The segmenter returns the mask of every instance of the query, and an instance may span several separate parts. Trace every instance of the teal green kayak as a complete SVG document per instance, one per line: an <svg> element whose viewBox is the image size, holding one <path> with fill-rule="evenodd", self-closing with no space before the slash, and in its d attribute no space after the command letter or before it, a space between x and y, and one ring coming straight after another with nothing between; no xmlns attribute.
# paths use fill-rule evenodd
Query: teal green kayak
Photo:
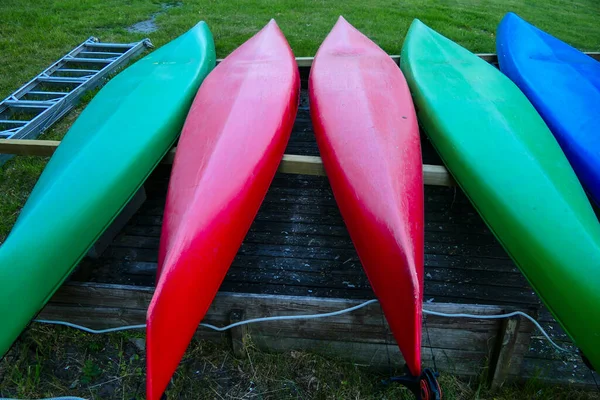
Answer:
<svg viewBox="0 0 600 400"><path fill-rule="evenodd" d="M177 139L192 101L202 81L215 65L215 49L211 32L203 21L191 30L140 60L109 81L84 110L68 132L39 179L10 234L0 249L0 356L4 355L19 334L44 305L98 238L141 186L146 178Z"/></svg>
<svg viewBox="0 0 600 400"><path fill-rule="evenodd" d="M506 77L495 68L455 43L415 20L408 33L401 53L401 68L409 84L422 126L446 165L486 222L551 312L596 369L600 369L600 225L579 182L557 142L541 118L522 92Z"/></svg>

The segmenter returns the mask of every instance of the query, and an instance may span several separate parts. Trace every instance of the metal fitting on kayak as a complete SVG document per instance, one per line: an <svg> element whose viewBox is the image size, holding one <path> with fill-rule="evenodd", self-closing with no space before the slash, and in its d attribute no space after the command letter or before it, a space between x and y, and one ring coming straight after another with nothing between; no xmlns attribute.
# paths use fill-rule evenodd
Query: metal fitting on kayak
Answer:
<svg viewBox="0 0 600 400"><path fill-rule="evenodd" d="M423 370L420 376L413 376L408 371L406 375L395 377L391 377L388 382L396 382L408 388L415 396L416 400L442 400L442 391L437 379L439 377L439 373L428 368Z"/></svg>

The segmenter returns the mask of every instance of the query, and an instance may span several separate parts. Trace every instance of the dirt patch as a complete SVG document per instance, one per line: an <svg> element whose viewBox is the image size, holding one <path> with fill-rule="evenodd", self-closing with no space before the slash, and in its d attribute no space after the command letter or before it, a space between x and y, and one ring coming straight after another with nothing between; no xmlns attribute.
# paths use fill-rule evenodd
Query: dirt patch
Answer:
<svg viewBox="0 0 600 400"><path fill-rule="evenodd" d="M142 33L146 34L154 32L158 30L158 26L157 26L155 21L157 16L163 14L169 10L169 9L181 7L184 4L181 2L176 2L178 3L161 4L161 10L157 12L152 14L149 19L136 23L127 28L127 31L131 33Z"/></svg>

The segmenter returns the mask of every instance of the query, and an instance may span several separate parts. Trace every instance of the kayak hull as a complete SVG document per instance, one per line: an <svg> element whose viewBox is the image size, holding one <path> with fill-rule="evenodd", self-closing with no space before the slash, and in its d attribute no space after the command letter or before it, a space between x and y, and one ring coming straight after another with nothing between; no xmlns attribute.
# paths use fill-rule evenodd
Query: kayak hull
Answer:
<svg viewBox="0 0 600 400"><path fill-rule="evenodd" d="M415 20L410 29L402 50L401 67L410 86L420 122L446 165L492 231L519 267L534 289L576 344L598 369L600 360L600 290L600 227L582 188L561 149L542 119L519 89L506 77L493 67L458 45Z"/></svg>
<svg viewBox="0 0 600 400"><path fill-rule="evenodd" d="M497 45L498 59L501 71L505 74L522 90L538 111L556 138L581 182L596 204L600 205L600 136L598 130L597 118L600 114L600 63L587 55L528 23L513 13L508 13L498 26Z"/></svg>
<svg viewBox="0 0 600 400"><path fill-rule="evenodd" d="M10 234L0 249L0 351L2 356L27 324L44 305L143 183L146 178L176 140L194 95L201 82L215 64L215 54L212 36L206 24L202 22L188 32L127 68L106 84L83 111L67 133L39 179Z"/></svg>
<svg viewBox="0 0 600 400"><path fill-rule="evenodd" d="M193 335L208 309L258 210L283 155L294 122L299 100L299 74L292 51L275 22L271 21L266 27L236 50L215 68L200 88L185 123L171 173L160 244L156 290L147 313L147 398L159 400L181 359Z"/></svg>
<svg viewBox="0 0 600 400"><path fill-rule="evenodd" d="M320 47L312 65L309 86L312 119L320 153L338 205L362 264L408 366L414 376L421 375L421 333L422 313L424 232L423 189L421 152L418 125L408 86L398 66L378 46L341 18Z"/></svg>

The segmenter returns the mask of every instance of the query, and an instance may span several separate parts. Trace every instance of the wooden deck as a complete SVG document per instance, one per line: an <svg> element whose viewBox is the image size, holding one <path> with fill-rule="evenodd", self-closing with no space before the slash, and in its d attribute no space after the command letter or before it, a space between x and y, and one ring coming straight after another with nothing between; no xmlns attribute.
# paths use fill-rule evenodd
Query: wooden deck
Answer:
<svg viewBox="0 0 600 400"><path fill-rule="evenodd" d="M369 299L374 297L343 222L326 177L278 173L250 230L221 288L222 292L346 299ZM426 243L425 248L425 307L434 307L439 303L472 304L507 307L511 309L536 310L544 325L561 344L569 345L568 339L551 316L542 306L539 299L458 187L425 186ZM145 184L148 199L98 260L85 259L75 278L92 282L150 287L154 285L159 238L170 169L170 165L160 165ZM519 370L514 372L524 378L536 376L556 382L593 385L592 375L577 356L560 355L550 348L537 331L533 337ZM299 113L286 154L319 155L311 125L306 92L303 90ZM423 137L423 157L426 164L442 164L427 139Z"/></svg>
<svg viewBox="0 0 600 400"><path fill-rule="evenodd" d="M373 297L368 281L363 271L336 204L327 177L283 174L279 173L275 178L260 210L224 282L222 290L233 292L298 295L360 299ZM455 187L425 186L426 256L425 301L476 304L501 304L539 308L539 301L521 274L487 228L460 189ZM154 279L162 218L170 170L169 166L161 165L145 185L148 198L139 211L98 261L92 261L90 281L150 286L154 284ZM302 105L286 154L318 155L304 94ZM439 159L431 147L424 145L424 158L431 164L440 164Z"/></svg>

